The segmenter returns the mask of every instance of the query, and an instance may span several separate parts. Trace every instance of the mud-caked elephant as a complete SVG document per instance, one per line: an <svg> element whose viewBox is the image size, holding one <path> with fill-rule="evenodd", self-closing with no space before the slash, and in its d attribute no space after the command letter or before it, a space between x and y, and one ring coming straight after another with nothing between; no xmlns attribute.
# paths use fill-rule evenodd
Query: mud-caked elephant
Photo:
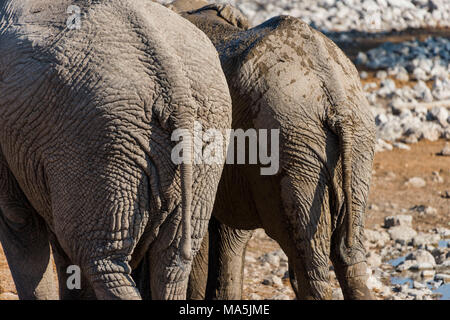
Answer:
<svg viewBox="0 0 450 320"><path fill-rule="evenodd" d="M261 165L226 164L220 183L209 232L210 242L205 243L203 253L197 256L197 264L191 276L191 297L206 298L240 299L242 294L243 260L246 245L254 228L264 228L267 234L278 242L287 255L293 275L297 297L301 299L331 299L331 288L329 278L330 257L346 299L370 299L371 295L366 285L367 271L363 234L365 208L369 190L374 152L375 130L374 122L362 89L356 68L334 43L299 19L287 16L275 17L256 27L245 30L245 18L235 9L227 5L211 5L192 11L179 13L208 35L218 50L224 72L227 78L233 103L233 128L279 130L279 169L275 175L261 175ZM209 248L209 282L205 281L208 268L208 244Z"/></svg>
<svg viewBox="0 0 450 320"><path fill-rule="evenodd" d="M20 298L25 299L59 298L53 279L50 258L50 246L53 252L58 273L60 298L139 299L141 295L131 276L132 271L144 256L148 258L152 299L185 299L188 278L194 256L206 231L224 164L192 164L190 137L195 120L205 129L225 130L231 126L231 98L216 50L206 35L177 14L161 5L147 0L78 1L64 0L0 0L0 237ZM67 288L68 268L71 264L79 266L82 274L81 289ZM183 130L184 134L173 138L178 129ZM181 145L179 154L174 153L174 147Z"/></svg>

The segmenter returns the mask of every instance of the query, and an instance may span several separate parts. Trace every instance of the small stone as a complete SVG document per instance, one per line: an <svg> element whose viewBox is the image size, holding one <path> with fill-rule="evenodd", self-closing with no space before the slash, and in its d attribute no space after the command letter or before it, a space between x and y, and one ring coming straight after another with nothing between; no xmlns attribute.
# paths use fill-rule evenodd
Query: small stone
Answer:
<svg viewBox="0 0 450 320"><path fill-rule="evenodd" d="M394 226L396 227L391 227L388 231L391 237L391 239L398 243L402 245L406 245L407 243L411 242L413 237L417 235L417 232L411 228L407 226Z"/></svg>
<svg viewBox="0 0 450 320"><path fill-rule="evenodd" d="M375 152L380 152L388 150L389 151L393 150L393 146L382 139L377 139L377 142L375 148Z"/></svg>
<svg viewBox="0 0 450 320"><path fill-rule="evenodd" d="M397 80L405 82L409 81L409 76L407 72L399 72L395 77Z"/></svg>
<svg viewBox="0 0 450 320"><path fill-rule="evenodd" d="M361 71L360 74L360 78L363 79L363 80L368 78L368 73L365 71Z"/></svg>
<svg viewBox="0 0 450 320"><path fill-rule="evenodd" d="M384 286L381 282L381 281L376 278L375 276L371 275L367 278L366 286L371 290L381 291L382 290Z"/></svg>
<svg viewBox="0 0 450 320"><path fill-rule="evenodd" d="M367 258L367 263L370 267L374 268L378 268L382 263L382 257L377 254L373 252L369 252Z"/></svg>
<svg viewBox="0 0 450 320"><path fill-rule="evenodd" d="M434 279L437 281L442 281L447 284L448 283L450 283L450 276L449 274L445 274L439 273L441 274L436 274Z"/></svg>
<svg viewBox="0 0 450 320"><path fill-rule="evenodd" d="M278 294L274 296L270 299L275 300L291 300L289 296L285 294Z"/></svg>
<svg viewBox="0 0 450 320"><path fill-rule="evenodd" d="M409 186L417 188L422 188L426 186L426 184L425 180L419 177L412 177L414 178L410 178L406 183L407 186Z"/></svg>
<svg viewBox="0 0 450 320"><path fill-rule="evenodd" d="M437 210L435 208L428 206L420 205L416 205L409 210L417 212L420 214L418 215L433 215L437 214Z"/></svg>
<svg viewBox="0 0 450 320"><path fill-rule="evenodd" d="M421 249L407 255L405 259L406 260L413 260L417 262L415 263L422 264L426 264L430 265L432 269L436 264L435 260L432 254L425 250Z"/></svg>
<svg viewBox="0 0 450 320"><path fill-rule="evenodd" d="M397 142L396 141L393 145L395 149L396 148L403 150L410 150L411 148L407 145L403 143Z"/></svg>
<svg viewBox="0 0 450 320"><path fill-rule="evenodd" d="M423 270L421 273L421 277L424 278L430 278L434 277L435 273L435 271L433 270Z"/></svg>
<svg viewBox="0 0 450 320"><path fill-rule="evenodd" d="M412 227L413 216L409 215L397 215L395 216L389 216L384 218L384 227L386 228L390 228L396 226L403 226Z"/></svg>
<svg viewBox="0 0 450 320"><path fill-rule="evenodd" d="M439 242L440 238L440 236L435 234L430 234L420 233L412 239L412 242L413 246L419 247L420 246L422 247L426 245L432 244L436 244Z"/></svg>
<svg viewBox="0 0 450 320"><path fill-rule="evenodd" d="M409 267L409 270L413 271L426 270L432 270L434 266L429 263L415 263Z"/></svg>
<svg viewBox="0 0 450 320"><path fill-rule="evenodd" d="M366 64L368 60L367 55L363 52L359 52L356 59L356 64L366 65L364 64ZM360 73L365 72L367 75L367 72L363 71ZM360 77L363 79L365 78Z"/></svg>
<svg viewBox="0 0 450 320"><path fill-rule="evenodd" d="M422 289L426 288L426 285L422 283L417 281L413 281L413 288L418 289Z"/></svg>
<svg viewBox="0 0 450 320"><path fill-rule="evenodd" d="M275 267L279 267L280 263L280 258L278 255L271 253L265 253L260 259L261 261L266 262Z"/></svg>
<svg viewBox="0 0 450 320"><path fill-rule="evenodd" d="M429 111L430 117L433 121L434 120L438 121L441 126L447 126L448 124L447 120L449 116L449 114L446 108L442 107L434 107Z"/></svg>
<svg viewBox="0 0 450 320"><path fill-rule="evenodd" d="M382 70L378 71L377 70L375 77L381 80L382 80L386 79L388 74L387 73L386 71Z"/></svg>
<svg viewBox="0 0 450 320"><path fill-rule="evenodd" d="M395 267L395 270L398 272L402 272L408 270L411 266L415 265L415 261L411 260L405 260Z"/></svg>
<svg viewBox="0 0 450 320"><path fill-rule="evenodd" d="M444 147L439 153L439 155L444 156L450 156L450 143L446 142L445 146Z"/></svg>
<svg viewBox="0 0 450 320"><path fill-rule="evenodd" d="M438 171L433 171L432 174L432 181L436 183L443 183L444 181L444 180L440 175ZM450 150L450 147L449 148Z"/></svg>
<svg viewBox="0 0 450 320"><path fill-rule="evenodd" d="M417 98L425 102L431 102L433 101L433 97L431 91L428 87L425 82L421 81L417 81L419 82L414 86L413 90L415 91L416 95Z"/></svg>
<svg viewBox="0 0 450 320"><path fill-rule="evenodd" d="M262 283L262 284L266 285L270 285L281 286L283 285L282 280L281 278L275 275L270 275L270 276L264 279Z"/></svg>
<svg viewBox="0 0 450 320"><path fill-rule="evenodd" d="M255 293L251 293L251 295L250 293L248 297L249 299L250 300L262 300L261 296L259 296L259 295Z"/></svg>
<svg viewBox="0 0 450 320"><path fill-rule="evenodd" d="M372 243L376 244L381 247L383 247L390 239L390 237L388 233L384 231L379 231L375 230L365 229L365 236L368 241Z"/></svg>

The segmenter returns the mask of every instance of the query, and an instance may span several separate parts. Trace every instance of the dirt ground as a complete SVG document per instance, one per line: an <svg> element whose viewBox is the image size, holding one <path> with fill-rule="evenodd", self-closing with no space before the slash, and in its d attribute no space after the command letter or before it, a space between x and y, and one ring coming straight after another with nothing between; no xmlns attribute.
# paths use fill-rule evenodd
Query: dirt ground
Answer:
<svg viewBox="0 0 450 320"><path fill-rule="evenodd" d="M429 230L433 228L450 226L450 198L445 197L446 192L450 192L450 157L437 156L447 142L440 140L435 142L424 141L411 145L411 150L402 150L398 149L377 153L374 162L374 173L372 181L366 220L366 228L374 228L378 225L382 225L385 216L400 214L411 214L414 218L414 227L418 230ZM248 253L254 257L258 257L268 252L280 249L276 242L259 232L249 243ZM0 290L1 298L14 298L14 296L6 293L17 293L4 255L0 245ZM273 296L272 288L261 284L263 279L253 274L246 274L244 298L248 299L253 292L264 298ZM436 214L421 216L410 209L417 205L431 206L437 210ZM413 177L422 177L428 185L422 188L414 188L404 183ZM288 279L283 279L284 283L288 289L286 294L293 298L293 294L288 285ZM435 178L438 176L432 172L438 172L441 179ZM251 266L246 269L251 271Z"/></svg>

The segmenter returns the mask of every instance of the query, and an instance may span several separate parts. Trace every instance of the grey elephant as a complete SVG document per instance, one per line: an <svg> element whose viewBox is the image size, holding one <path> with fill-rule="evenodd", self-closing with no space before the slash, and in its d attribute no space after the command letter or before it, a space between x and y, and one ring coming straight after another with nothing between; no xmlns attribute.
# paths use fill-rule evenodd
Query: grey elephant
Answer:
<svg viewBox="0 0 450 320"><path fill-rule="evenodd" d="M329 263L330 257L346 299L371 299L372 295L366 285L367 275L366 255L363 243L364 213L370 185L375 139L374 122L362 89L357 70L340 49L329 39L300 20L289 16L276 17L256 27L246 30L245 17L228 5L210 5L199 9L179 13L207 34L218 50L224 72L227 78L233 102L233 128L280 129L280 168L276 175L260 175L260 165L226 165L220 182L209 232L210 241L204 243L202 252L197 255L190 282L191 298L240 299L242 295L243 261L246 246L254 228L264 228L267 234L278 242L289 258L293 285L298 299L330 299Z"/></svg>
<svg viewBox="0 0 450 320"><path fill-rule="evenodd" d="M204 129L213 128L223 130L231 126L231 99L216 50L208 38L190 23L165 7L147 0L76 1L66 0L0 0L0 238L20 299L56 299L58 295L52 275L50 252L51 246L58 274L60 298L136 299L142 298L130 274L143 258L148 258L152 299L184 299L192 262L206 232L222 170L223 164L193 164L190 139L195 121L201 122ZM79 266L82 275L81 288L66 287L71 265ZM181 162L173 161L173 149L181 145ZM180 139L171 141L178 128L188 133Z"/></svg>

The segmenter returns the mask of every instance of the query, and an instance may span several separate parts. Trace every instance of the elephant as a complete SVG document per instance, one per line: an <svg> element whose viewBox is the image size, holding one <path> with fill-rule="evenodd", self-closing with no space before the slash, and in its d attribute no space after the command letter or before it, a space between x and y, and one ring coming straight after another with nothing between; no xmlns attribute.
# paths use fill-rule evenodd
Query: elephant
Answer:
<svg viewBox="0 0 450 320"><path fill-rule="evenodd" d="M0 0L0 238L20 299L140 299L141 295L131 274L145 257L149 262L151 299L185 299L189 274L196 254L206 233L224 163L193 163L191 136L195 122L200 122L204 129L225 130L231 126L231 98L217 52L205 34L177 14L161 5L147 0L112 0L108 1L80 0ZM69 287L70 270L78 270L81 278L81 286ZM51 253L53 253L59 284L59 290L53 276Z"/></svg>
<svg viewBox="0 0 450 320"><path fill-rule="evenodd" d="M260 170L265 164L248 165L226 164L220 182L209 228L209 242L205 240L201 252L197 256L191 276L189 293L192 299L238 299L242 298L243 264L246 246L254 229L263 228L270 237L277 241L288 257L293 288L298 299L331 299L332 293L329 278L329 263L331 259L345 299L373 299L372 295L366 284L368 278L365 249L363 243L364 217L371 178L375 141L375 124L361 86L358 73L354 65L332 41L297 18L286 16L275 17L256 27L246 29L245 17L236 9L227 5L212 4L199 9L179 13L208 35L218 51L223 69L227 79L233 103L232 128L279 130L279 169L275 175L261 175Z"/></svg>

